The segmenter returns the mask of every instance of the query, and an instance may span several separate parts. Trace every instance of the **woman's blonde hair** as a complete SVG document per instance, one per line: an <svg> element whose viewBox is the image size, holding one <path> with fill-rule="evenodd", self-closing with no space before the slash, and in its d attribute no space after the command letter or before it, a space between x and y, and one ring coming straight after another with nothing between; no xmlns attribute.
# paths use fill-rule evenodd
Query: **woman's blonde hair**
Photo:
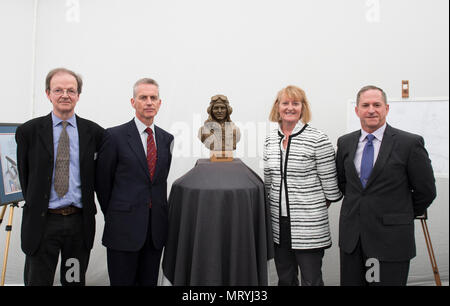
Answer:
<svg viewBox="0 0 450 306"><path fill-rule="evenodd" d="M277 97L273 105L270 113L269 120L273 122L281 122L279 111L279 103L281 102L281 98L284 96L290 99L294 99L294 100L302 103L302 109L300 119L305 125L311 121L311 112L309 103L305 93L302 89L296 86L290 85L283 89L278 92Z"/></svg>

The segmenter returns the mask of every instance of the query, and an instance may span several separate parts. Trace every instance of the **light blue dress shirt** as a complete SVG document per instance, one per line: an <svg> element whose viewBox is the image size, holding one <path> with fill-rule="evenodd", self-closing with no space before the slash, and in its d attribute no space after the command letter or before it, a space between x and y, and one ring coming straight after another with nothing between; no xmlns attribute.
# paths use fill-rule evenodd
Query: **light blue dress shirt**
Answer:
<svg viewBox="0 0 450 306"><path fill-rule="evenodd" d="M69 185L68 193L61 198L58 197L54 188L55 165L59 140L62 130L62 120L52 113L54 148L54 164L52 178L52 182L49 205L49 209L55 209L73 205L82 209L81 196L80 164L79 159L79 138L75 114L67 120L68 124L66 128L69 137L70 147Z"/></svg>

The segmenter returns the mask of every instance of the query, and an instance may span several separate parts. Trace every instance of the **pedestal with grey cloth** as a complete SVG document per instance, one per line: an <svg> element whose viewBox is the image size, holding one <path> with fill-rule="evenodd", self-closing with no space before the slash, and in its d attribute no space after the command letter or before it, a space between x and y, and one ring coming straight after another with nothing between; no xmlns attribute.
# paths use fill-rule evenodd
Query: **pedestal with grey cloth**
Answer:
<svg viewBox="0 0 450 306"><path fill-rule="evenodd" d="M273 259L273 244L269 210L265 202L265 193L263 180L239 159L225 163L213 163L206 159L199 159L194 168L173 183L169 199L169 233L162 266L164 275L172 285L181 286L249 286L268 285L268 260Z"/></svg>

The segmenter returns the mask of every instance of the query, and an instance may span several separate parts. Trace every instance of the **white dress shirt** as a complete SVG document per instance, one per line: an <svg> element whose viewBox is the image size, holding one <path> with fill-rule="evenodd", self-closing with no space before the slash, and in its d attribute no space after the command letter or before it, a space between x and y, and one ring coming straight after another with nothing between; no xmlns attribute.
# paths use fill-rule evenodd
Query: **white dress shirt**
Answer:
<svg viewBox="0 0 450 306"><path fill-rule="evenodd" d="M360 174L361 162L364 148L368 140L367 140L366 136L370 134L368 133L362 129L361 130L361 136L360 136L355 156L354 161L355 167L357 171L358 175L360 178ZM374 156L373 163L375 164L381 145L383 137L386 127L386 122L384 125L377 130L372 133L371 134L375 136L374 141L373 139L374 152Z"/></svg>
<svg viewBox="0 0 450 306"><path fill-rule="evenodd" d="M142 123L139 119L135 117L134 120L138 130L143 146L145 154L146 156L147 154L147 139L148 135L145 131L147 127L144 123ZM156 147L155 128L154 124L153 122L151 126L148 127L153 131L153 137L155 144L155 149Z"/></svg>

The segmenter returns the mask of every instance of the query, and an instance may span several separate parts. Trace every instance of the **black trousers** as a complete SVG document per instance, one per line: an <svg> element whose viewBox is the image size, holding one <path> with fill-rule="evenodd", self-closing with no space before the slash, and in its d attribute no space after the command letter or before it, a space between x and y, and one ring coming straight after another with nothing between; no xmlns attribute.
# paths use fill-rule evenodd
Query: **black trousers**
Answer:
<svg viewBox="0 0 450 306"><path fill-rule="evenodd" d="M324 285L321 268L322 268L322 261L324 254L324 249L299 250L291 248L290 224L287 217L282 217L280 221L280 244L275 244L275 264L279 280L278 285L281 286L299 286L298 273L300 267L301 275L301 286L322 286Z"/></svg>
<svg viewBox="0 0 450 306"><path fill-rule="evenodd" d="M149 221L146 241L141 249L135 252L107 249L107 260L108 272L111 286L156 286L157 284L162 250L157 249L153 246L151 231L151 212L149 215Z"/></svg>
<svg viewBox="0 0 450 306"><path fill-rule="evenodd" d="M341 286L406 286L409 272L410 261L394 262L379 261L374 258L370 258L365 254L360 241L359 241L354 251L350 254L340 251L340 258Z"/></svg>
<svg viewBox="0 0 450 306"><path fill-rule="evenodd" d="M84 226L82 213L78 213L67 216L48 213L46 227L41 243L37 252L31 255L27 255L25 260L24 279L25 286L52 286L54 282L54 277L60 254L61 256L60 274L61 284L64 286L85 286L85 277L90 255L90 251L85 247L83 231Z"/></svg>

